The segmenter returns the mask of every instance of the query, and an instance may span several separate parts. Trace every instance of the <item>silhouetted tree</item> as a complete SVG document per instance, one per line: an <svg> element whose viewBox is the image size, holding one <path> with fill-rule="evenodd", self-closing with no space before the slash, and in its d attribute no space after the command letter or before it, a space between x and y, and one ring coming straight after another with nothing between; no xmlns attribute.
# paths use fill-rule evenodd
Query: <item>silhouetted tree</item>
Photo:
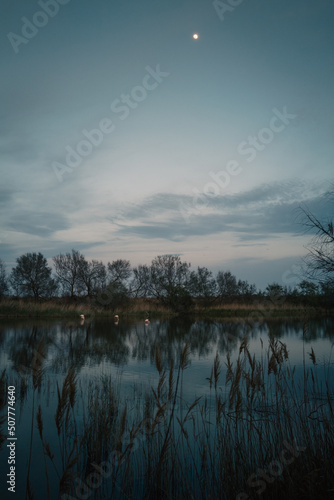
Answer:
<svg viewBox="0 0 334 500"><path fill-rule="evenodd" d="M287 288L285 288L277 282L273 282L273 283L267 285L266 289L265 290L265 294L271 301L272 302L277 305L281 304L286 300L287 296Z"/></svg>
<svg viewBox="0 0 334 500"><path fill-rule="evenodd" d="M98 306L101 306L115 310L118 308L126 306L130 297L130 292L128 288L128 280L131 275L131 266L129 261L121 259L119 259L112 262L113 263L108 262L105 282L108 285L102 287L96 297L96 302Z"/></svg>
<svg viewBox="0 0 334 500"><path fill-rule="evenodd" d="M57 287L55 280L51 276L52 269L48 266L46 258L40 253L27 253L18 258L16 267L12 269L10 280L11 285L15 291L19 296L32 296L36 299L43 297L50 297L55 294Z"/></svg>
<svg viewBox="0 0 334 500"><path fill-rule="evenodd" d="M257 289L255 284L251 284L246 280L238 280L237 285L237 291L238 295L244 296L246 297L250 297L256 294L257 293Z"/></svg>
<svg viewBox="0 0 334 500"><path fill-rule="evenodd" d="M158 256L154 259L152 261L150 269L150 294L155 297L164 305L172 308L173 310L178 311L189 309L192 303L190 294L187 288L189 283L190 273L190 263L182 262L179 256L171 255L164 255L162 256Z"/></svg>
<svg viewBox="0 0 334 500"><path fill-rule="evenodd" d="M257 293L257 289L255 284L251 284L246 280L241 280L239 279L237 283L237 296L241 298L243 302L248 303L250 303L253 296L254 297Z"/></svg>
<svg viewBox="0 0 334 500"><path fill-rule="evenodd" d="M107 309L111 309L115 311L121 307L125 307L128 303L130 298L130 293L126 286L122 283L115 281L117 282L109 282L108 286L99 291L96 296L96 305L99 307L103 307Z"/></svg>
<svg viewBox="0 0 334 500"><path fill-rule="evenodd" d="M316 284L310 281L304 280L298 284L299 292L300 294L304 296L315 297L319 292L319 285Z"/></svg>
<svg viewBox="0 0 334 500"><path fill-rule="evenodd" d="M305 258L307 278L334 290L334 231L333 216L329 215L321 220L307 208L300 208L300 221L303 226L314 235L309 244L307 257ZM331 211L334 199L334 192L325 194L324 201L329 202Z"/></svg>
<svg viewBox="0 0 334 500"><path fill-rule="evenodd" d="M315 306L321 304L321 292L320 294L321 286L316 283L307 280L303 280L298 284L298 288L296 290L296 294L298 298L298 302L306 305ZM289 294L289 300L290 298L294 301L295 297Z"/></svg>
<svg viewBox="0 0 334 500"><path fill-rule="evenodd" d="M86 293L88 297L92 297L105 287L107 274L105 265L100 261L95 260L87 261L82 255L79 260L79 270L78 274L80 283L80 289Z"/></svg>
<svg viewBox="0 0 334 500"><path fill-rule="evenodd" d="M76 295L80 295L84 288L82 277L80 273L80 267L85 257L78 251L72 249L72 253L60 254L57 256L53 257L53 261L58 279L63 291L63 293L72 297Z"/></svg>
<svg viewBox="0 0 334 500"><path fill-rule="evenodd" d="M284 295L284 290L283 286L276 282L274 282L272 283L267 285L265 292L267 296L279 296Z"/></svg>
<svg viewBox="0 0 334 500"><path fill-rule="evenodd" d="M8 282L6 272L5 265L2 259L0 259L0 298L8 292Z"/></svg>
<svg viewBox="0 0 334 500"><path fill-rule="evenodd" d="M218 271L216 280L218 289L218 296L221 300L225 300L230 299L234 297L238 294L238 286L236 277L229 271Z"/></svg>
<svg viewBox="0 0 334 500"><path fill-rule="evenodd" d="M137 297L150 297L151 281L151 270L149 266L145 265L140 265L133 269L133 279L130 286L132 296Z"/></svg>
<svg viewBox="0 0 334 500"><path fill-rule="evenodd" d="M198 267L196 271L192 271L189 278L188 289L192 297L198 299L202 299L206 303L211 302L216 299L217 287L216 281L213 276L212 272L205 267Z"/></svg>
<svg viewBox="0 0 334 500"><path fill-rule="evenodd" d="M125 286L128 280L131 275L131 266L128 260L119 259L107 264L108 271L108 275L107 280L108 278L109 283L121 283Z"/></svg>

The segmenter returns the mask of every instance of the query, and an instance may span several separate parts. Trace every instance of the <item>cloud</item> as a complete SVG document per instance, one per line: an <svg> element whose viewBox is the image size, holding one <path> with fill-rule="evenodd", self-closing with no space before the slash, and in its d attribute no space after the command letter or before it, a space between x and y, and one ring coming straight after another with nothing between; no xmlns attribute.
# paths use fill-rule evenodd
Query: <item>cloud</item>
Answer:
<svg viewBox="0 0 334 500"><path fill-rule="evenodd" d="M251 283L255 283L260 289L264 290L269 283L277 282L281 285L295 287L302 279L302 262L300 257L293 256L289 257L276 257L273 259L266 259L254 257L235 259L230 259L225 261L223 266L220 265L212 268L213 272L217 272L220 270L229 270L239 278L245 279Z"/></svg>
<svg viewBox="0 0 334 500"><path fill-rule="evenodd" d="M7 224L7 228L13 231L36 236L45 237L49 237L58 230L69 228L69 223L63 215L55 213L45 212L40 213L32 212L22 212L18 211L17 213L10 217Z"/></svg>
<svg viewBox="0 0 334 500"><path fill-rule="evenodd" d="M5 205L11 201L13 193L11 190L7 189L0 188L0 205L4 206Z"/></svg>
<svg viewBox="0 0 334 500"><path fill-rule="evenodd" d="M231 246L237 248L242 247L251 247L266 246L266 243L248 243L242 244L243 243L239 244L236 244Z"/></svg>
<svg viewBox="0 0 334 500"><path fill-rule="evenodd" d="M128 203L115 207L111 198L102 202L97 196L91 196L81 189L73 190L69 182L63 187L61 203L56 189L45 192L39 185L32 194L3 189L2 204L7 206L6 212L12 215L3 218L2 229L9 232L16 253L18 240L26 235L38 244L50 250L58 245L57 241L63 241L63 247L84 248L115 243L119 246L132 238L133 242L146 241L151 245L156 240L176 243L190 241L195 237L201 245L213 238L222 238L229 241L231 248L258 246L264 247L269 240L297 236L303 232L303 228L298 222L299 206L306 205L321 218L326 215L326 208L323 202L324 185L310 185L302 181L292 180L279 183L264 184L253 189L233 194L219 196L209 201L207 207L201 208L191 215L189 222L184 219L179 209L181 203L191 206L192 197L176 193L160 193L148 196L137 203ZM59 243L60 251L64 251ZM102 243L103 234L106 238Z"/></svg>
<svg viewBox="0 0 334 500"><path fill-rule="evenodd" d="M176 194L163 193L148 197L140 203L123 208L117 221L118 233L123 234L131 234L149 239L160 238L175 241L181 241L191 236L205 236L227 232L236 234L241 242L260 240L264 241L282 234L300 235L300 227L297 222L300 211L300 207L306 203L312 210L321 212L320 216L324 214L322 201L325 191L323 184L311 184L296 180L291 180L286 182L265 184L247 191L225 196L221 195L213 199L208 199L206 207L192 207L192 197ZM182 204L190 209L189 223L184 219L178 208Z"/></svg>

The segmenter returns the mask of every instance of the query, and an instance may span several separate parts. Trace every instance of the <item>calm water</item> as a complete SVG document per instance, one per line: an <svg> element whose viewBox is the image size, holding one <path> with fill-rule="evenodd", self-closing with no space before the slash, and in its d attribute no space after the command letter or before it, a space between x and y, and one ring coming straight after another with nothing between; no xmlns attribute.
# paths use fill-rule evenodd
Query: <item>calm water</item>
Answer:
<svg viewBox="0 0 334 500"><path fill-rule="evenodd" d="M325 379L333 384L334 363L334 318L310 320L303 334L303 322L298 320L278 321L258 324L241 322L193 321L186 319L160 320L152 321L147 327L142 321L126 322L121 319L118 326L108 319L81 322L70 321L1 321L0 326L0 371L6 370L7 386L15 386L15 451L16 495L10 494L4 486L9 469L8 459L10 450L5 440L0 450L1 498L25 498L25 485L30 458L30 479L34 489L34 498L46 498L43 472L44 464L41 443L36 426L36 414L39 404L43 412L44 432L52 448L56 446L58 438L55 426L55 415L57 404L57 383L60 388L69 369L75 367L79 388L77 399L83 402L76 407L77 425L83 425L87 402L86 396L93 383L101 384L110 377L119 397L140 409L140 401L158 382L159 377L155 362L155 350L158 345L163 365L168 369L172 358L177 368L180 354L186 342L190 345L190 362L183 374L182 385L182 397L179 401L177 407L193 402L196 397L207 396L209 403L212 392L208 380L217 352L221 362L219 389L223 395L227 390L225 385L226 355L230 354L232 362L238 356L241 339L247 334L250 352L260 359L268 345L269 332L286 345L289 353L288 365L296 366L296 377L302 377L304 365L316 371L325 393ZM32 361L43 339L44 349L41 364L41 378L34 391L33 384ZM7 402L0 413L5 419L1 429L7 438ZM31 432L32 425L33 393L35 391L33 436ZM314 367L309 354L313 348L317 363ZM51 491L51 498L57 498L57 494Z"/></svg>

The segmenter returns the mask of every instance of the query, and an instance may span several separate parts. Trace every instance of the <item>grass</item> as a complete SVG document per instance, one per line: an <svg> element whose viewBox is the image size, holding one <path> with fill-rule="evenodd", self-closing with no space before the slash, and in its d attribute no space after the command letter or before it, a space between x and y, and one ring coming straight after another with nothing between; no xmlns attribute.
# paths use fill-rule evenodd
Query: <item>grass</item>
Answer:
<svg viewBox="0 0 334 500"><path fill-rule="evenodd" d="M151 317L165 315L173 315L171 311L159 305L156 300L133 299L125 306L115 308L111 307L107 309L100 307L93 302L83 299L77 299L73 300L57 298L53 299L36 301L31 299L3 298L0 303L0 317L24 317L37 318L41 317L58 318L72 318L77 317L81 314L91 318L95 316L104 317L113 317L117 312L127 316L145 315L149 311Z"/></svg>
<svg viewBox="0 0 334 500"><path fill-rule="evenodd" d="M143 395L135 390L131 398L122 395L112 379L105 377L89 386L88 391L83 391L73 368L68 371L61 388L57 386L57 405L54 422L49 421L47 427L58 436L57 449L51 449L43 433L43 417L40 405L35 415L44 456L45 486L45 498L51 498L50 491L57 491L62 500L82 497L83 489L79 495L78 484L86 491L85 498L142 499L206 499L237 500L255 499L326 500L334 497L334 476L334 393L329 384L331 358L324 370L328 377L323 386L317 376L317 357L314 351L309 354L313 365L304 369L301 379L297 377L295 370L289 363L289 356L286 345L269 333L267 349L262 345L262 352L256 357L249 352L247 336L240 343L238 357L233 362L228 354L223 361L216 355L208 381L209 395L187 403L182 398L182 381L189 362L189 345L185 344L177 359L164 360L157 345L154 358L158 377L156 385ZM42 383L43 368L38 362L29 382L33 391ZM225 380L221 380L223 363L227 366ZM51 489L49 484L51 470L55 471ZM4 387L4 375L0 381Z"/></svg>
<svg viewBox="0 0 334 500"><path fill-rule="evenodd" d="M2 298L0 302L0 318L11 318L15 317L28 318L74 318L83 313L87 318L100 317L113 317L115 313L130 317L144 317L149 313L150 318L161 317L169 317L177 315L172 309L163 306L155 299L132 298L125 306L102 308L92 301L85 299L71 299L58 298L37 301L30 299L8 298ZM195 303L193 308L186 313L196 316L200 316L204 318L247 318L258 321L265 319L279 317L298 317L327 315L332 311L319 307L305 306L301 304L294 304L287 301L275 303L265 298L250 304L239 302L227 303L216 306L204 306L200 303Z"/></svg>
<svg viewBox="0 0 334 500"><path fill-rule="evenodd" d="M19 299L6 299L1 299L0 306L0 316L3 317L69 317L78 316L84 308L88 310L87 305L81 304L66 304L59 301L52 300L37 302L33 300Z"/></svg>

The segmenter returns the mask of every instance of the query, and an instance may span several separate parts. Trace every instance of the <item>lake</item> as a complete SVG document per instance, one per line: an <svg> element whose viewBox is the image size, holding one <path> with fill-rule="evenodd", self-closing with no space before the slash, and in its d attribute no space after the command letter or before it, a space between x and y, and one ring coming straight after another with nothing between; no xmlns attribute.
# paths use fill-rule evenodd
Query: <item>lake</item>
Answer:
<svg viewBox="0 0 334 500"><path fill-rule="evenodd" d="M79 321L16 321L2 320L0 324L0 370L3 374L1 411L3 440L0 452L2 491L1 498L13 498L13 486L17 498L53 499L60 498L168 498L180 498L194 490L197 498L205 498L204 483L206 474L216 496L224 473L236 477L226 489L226 498L251 498L252 488L249 472L278 454L284 443L303 440L298 445L314 447L315 431L319 439L327 439L326 428L331 418L334 382L333 371L334 319L329 317L309 320L279 320L256 323L244 321L207 321L181 317L168 320L153 320L146 326L143 321L102 319ZM237 445L239 439L248 458L243 470L237 470ZM214 455L220 464L219 474L213 464L203 473L203 453ZM302 406L306 410L298 421L290 416ZM216 449L218 440L225 443L225 454ZM299 434L304 423L310 433L307 444L305 430ZM155 491L155 483L163 485L167 474L168 484ZM259 424L265 440L259 438Z"/></svg>

